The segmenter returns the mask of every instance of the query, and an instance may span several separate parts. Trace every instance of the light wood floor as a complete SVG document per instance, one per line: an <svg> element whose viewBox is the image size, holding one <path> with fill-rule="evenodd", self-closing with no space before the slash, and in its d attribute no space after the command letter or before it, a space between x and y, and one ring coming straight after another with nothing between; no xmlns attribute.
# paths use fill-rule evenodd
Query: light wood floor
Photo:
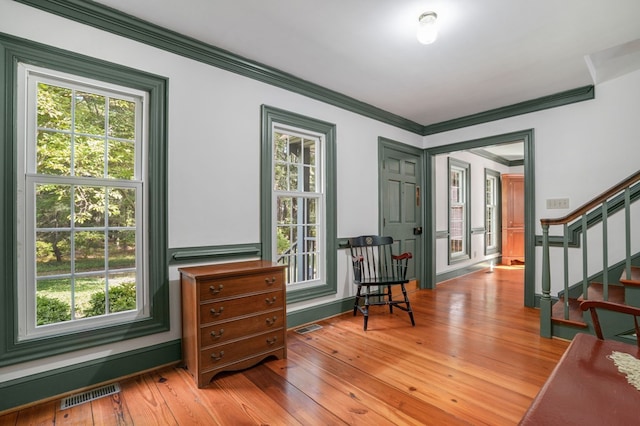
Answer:
<svg viewBox="0 0 640 426"><path fill-rule="evenodd" d="M362 331L362 317L348 314L317 322L324 328L304 335L288 331L288 359L268 361L242 372L218 375L207 389L197 389L187 371L180 368L167 368L120 382L122 389L120 393L64 410L59 410L59 400L51 401L0 416L0 425L53 424L176 425L241 425L246 424L301 425L363 424L516 425L567 346L569 342L539 337L538 310L523 307L523 268L496 268L492 274L482 271L438 285L437 290L418 290L411 295L417 325L413 329L405 312L400 311L390 315L384 307L377 307L370 316L368 332Z"/></svg>

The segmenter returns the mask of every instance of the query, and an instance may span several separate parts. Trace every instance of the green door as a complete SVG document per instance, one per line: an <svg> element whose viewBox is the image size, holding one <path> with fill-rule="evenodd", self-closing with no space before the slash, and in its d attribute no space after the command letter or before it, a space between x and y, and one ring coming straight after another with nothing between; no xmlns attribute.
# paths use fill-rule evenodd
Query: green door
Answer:
<svg viewBox="0 0 640 426"><path fill-rule="evenodd" d="M413 253L413 260L410 264L409 277L419 280L421 275L422 221L422 190L421 186L422 168L421 150L420 149L381 139L380 144L380 194L381 222L382 235L391 236L396 242L395 253L409 252Z"/></svg>

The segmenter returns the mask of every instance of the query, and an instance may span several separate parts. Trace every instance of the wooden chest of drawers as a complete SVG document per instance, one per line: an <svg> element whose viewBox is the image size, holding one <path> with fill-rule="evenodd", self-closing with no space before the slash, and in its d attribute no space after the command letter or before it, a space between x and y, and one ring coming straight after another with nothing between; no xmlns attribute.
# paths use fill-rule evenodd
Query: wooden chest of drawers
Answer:
<svg viewBox="0 0 640 426"><path fill-rule="evenodd" d="M270 356L286 359L286 296L284 266L262 260L180 268L182 297L183 361L199 387L205 387L218 372L248 368Z"/></svg>

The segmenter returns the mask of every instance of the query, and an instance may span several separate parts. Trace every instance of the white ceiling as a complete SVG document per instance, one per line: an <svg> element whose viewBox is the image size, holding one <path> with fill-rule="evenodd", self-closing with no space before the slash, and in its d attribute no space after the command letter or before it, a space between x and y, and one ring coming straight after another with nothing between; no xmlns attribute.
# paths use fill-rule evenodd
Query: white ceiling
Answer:
<svg viewBox="0 0 640 426"><path fill-rule="evenodd" d="M640 68L640 0L282 0L99 0L99 2L134 16L283 71L424 125L434 124L603 81ZM440 34L434 44L425 46L416 42L415 31L418 15L431 9L439 15Z"/></svg>

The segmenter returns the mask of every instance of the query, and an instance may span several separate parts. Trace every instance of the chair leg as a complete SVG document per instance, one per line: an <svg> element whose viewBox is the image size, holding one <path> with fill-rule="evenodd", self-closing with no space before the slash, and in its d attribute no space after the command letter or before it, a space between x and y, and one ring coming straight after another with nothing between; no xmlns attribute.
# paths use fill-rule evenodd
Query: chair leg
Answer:
<svg viewBox="0 0 640 426"><path fill-rule="evenodd" d="M364 328L363 326L364 331L367 331L368 320L369 308L370 305L369 300L369 292L367 291L365 295L365 299L364 308L362 310L364 317Z"/></svg>
<svg viewBox="0 0 640 426"><path fill-rule="evenodd" d="M354 309L353 313L355 317L356 316L358 308L359 302L361 295L361 288L363 288L359 285L358 284L357 292L355 298Z"/></svg>
<svg viewBox="0 0 640 426"><path fill-rule="evenodd" d="M391 315L393 312L393 307L392 290L390 285L388 285L387 288L387 301L390 311Z"/></svg>
<svg viewBox="0 0 640 426"><path fill-rule="evenodd" d="M407 309L412 325L413 326L415 326L415 323L413 313L410 304L406 289L404 284L401 284L401 288L404 298Z"/></svg>

